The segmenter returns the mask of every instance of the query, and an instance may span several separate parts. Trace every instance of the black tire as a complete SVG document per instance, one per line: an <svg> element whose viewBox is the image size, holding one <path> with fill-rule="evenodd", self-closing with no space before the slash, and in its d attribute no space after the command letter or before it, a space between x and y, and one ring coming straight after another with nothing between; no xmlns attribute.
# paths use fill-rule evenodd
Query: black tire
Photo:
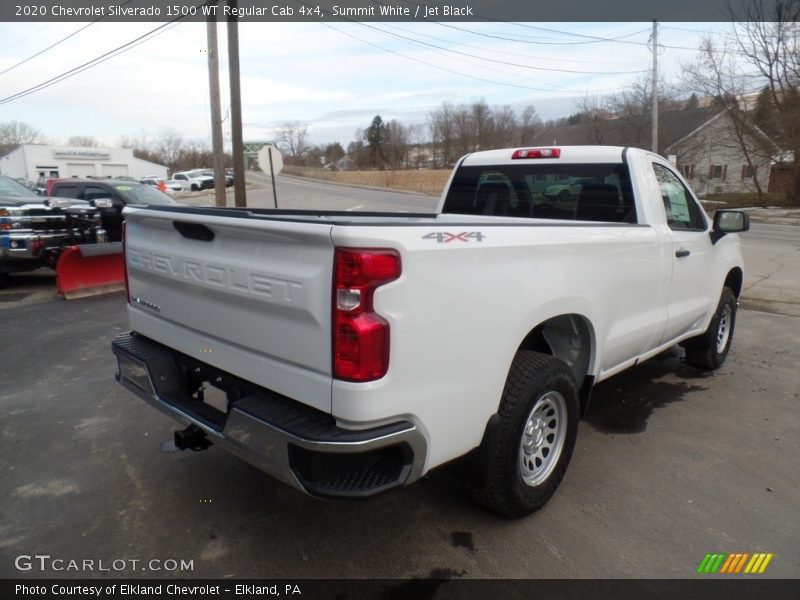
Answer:
<svg viewBox="0 0 800 600"><path fill-rule="evenodd" d="M722 292L719 303L706 331L702 334L682 342L686 355L686 361L692 366L706 370L718 369L724 362L729 352L733 336L738 302L731 288L725 287Z"/></svg>
<svg viewBox="0 0 800 600"><path fill-rule="evenodd" d="M199 186L195 184L192 184L191 187L191 191L199 191Z"/></svg>
<svg viewBox="0 0 800 600"><path fill-rule="evenodd" d="M496 418L496 424L492 434L487 436L479 449L476 464L479 470L472 491L477 500L488 508L510 517L518 517L530 514L543 506L555 492L567 469L576 440L579 417L579 398L574 376L565 362L549 355L528 351L519 351L513 360ZM543 470L541 480L527 483L523 476L523 455L526 465L533 466L534 455L528 456L523 448L524 431L529 418L533 418L534 408L546 406L549 400L559 402L555 393L563 399L563 405L558 411L554 408L543 413L545 420L540 432L549 444L561 437L560 448L556 447L550 459L544 458L548 468ZM529 444L533 445L534 434L528 437ZM561 411L561 424L557 422ZM532 475L529 468L525 476Z"/></svg>
<svg viewBox="0 0 800 600"><path fill-rule="evenodd" d="M6 286L9 282L10 278L9 274L4 272L0 272L0 288L2 288Z"/></svg>

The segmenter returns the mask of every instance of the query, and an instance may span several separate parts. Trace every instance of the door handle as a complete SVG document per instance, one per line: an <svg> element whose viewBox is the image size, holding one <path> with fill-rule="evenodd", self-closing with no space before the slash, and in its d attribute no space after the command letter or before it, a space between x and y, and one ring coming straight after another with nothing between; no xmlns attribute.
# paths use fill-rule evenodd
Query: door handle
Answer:
<svg viewBox="0 0 800 600"><path fill-rule="evenodd" d="M684 248L681 248L674 253L677 258L681 258L689 256L691 253L690 251Z"/></svg>

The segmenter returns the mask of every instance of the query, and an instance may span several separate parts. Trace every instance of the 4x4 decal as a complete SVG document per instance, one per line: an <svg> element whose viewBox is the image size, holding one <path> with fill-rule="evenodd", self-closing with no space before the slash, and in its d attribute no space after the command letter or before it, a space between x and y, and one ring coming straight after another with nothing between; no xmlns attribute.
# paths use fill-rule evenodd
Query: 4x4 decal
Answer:
<svg viewBox="0 0 800 600"><path fill-rule="evenodd" d="M432 232L422 236L422 239L435 239L437 243L447 243L457 241L468 243L471 239L478 242L483 241L486 237L481 231L471 231L469 232L452 233L446 232Z"/></svg>

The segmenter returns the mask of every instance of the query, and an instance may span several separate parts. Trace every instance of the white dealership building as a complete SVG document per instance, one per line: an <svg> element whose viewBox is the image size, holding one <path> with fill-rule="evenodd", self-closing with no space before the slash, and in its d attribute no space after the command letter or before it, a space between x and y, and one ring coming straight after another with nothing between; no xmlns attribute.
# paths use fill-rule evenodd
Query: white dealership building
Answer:
<svg viewBox="0 0 800 600"><path fill-rule="evenodd" d="M105 178L112 177L127 176L138 179L149 176L167 179L168 168L133 156L133 150L128 148L108 148L53 146L37 144L24 144L0 158L0 174L35 182L41 177L58 177L62 178L75 177Z"/></svg>

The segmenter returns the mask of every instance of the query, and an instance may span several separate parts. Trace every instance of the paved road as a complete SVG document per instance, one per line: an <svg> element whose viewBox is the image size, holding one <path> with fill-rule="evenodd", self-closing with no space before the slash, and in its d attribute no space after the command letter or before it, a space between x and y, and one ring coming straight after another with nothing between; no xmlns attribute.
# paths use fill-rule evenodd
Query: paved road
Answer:
<svg viewBox="0 0 800 600"><path fill-rule="evenodd" d="M279 208L318 209L361 211L370 210L393 212L433 212L439 198L413 192L392 191L376 188L368 188L345 185L337 185L316 181L305 180L293 177L279 176L275 179ZM259 207L274 207L274 202L270 178L260 173L248 173L250 180L265 187L261 188L252 188L248 190L248 205Z"/></svg>
<svg viewBox="0 0 800 600"><path fill-rule="evenodd" d="M745 260L746 275L742 304L747 307L774 313L796 316L800 316L800 226L757 223L753 222L749 232L741 235Z"/></svg>
<svg viewBox="0 0 800 600"><path fill-rule="evenodd" d="M796 470L800 453L799 378L796 351L800 344L800 319L741 311L733 350L725 367L710 376L686 367L676 353L667 353L598 386L592 408L581 426L572 464L555 498L539 513L516 522L500 518L471 502L452 469L439 470L415 485L366 501L350 503L324 502L305 497L215 447L203 453L175 453L169 443L174 426L169 419L128 394L113 381L114 363L108 346L113 335L126 327L122 295L66 302L40 302L0 311L3 335L0 350L0 532L0 577L58 575L52 572L15 573L12 562L16 555L40 553L62 558L193 559L196 575L204 577L412 577L433 575L477 577L690 577L706 551L760 551L776 553L766 575L791 578L800 575L800 489ZM119 575L146 575L126 570Z"/></svg>

